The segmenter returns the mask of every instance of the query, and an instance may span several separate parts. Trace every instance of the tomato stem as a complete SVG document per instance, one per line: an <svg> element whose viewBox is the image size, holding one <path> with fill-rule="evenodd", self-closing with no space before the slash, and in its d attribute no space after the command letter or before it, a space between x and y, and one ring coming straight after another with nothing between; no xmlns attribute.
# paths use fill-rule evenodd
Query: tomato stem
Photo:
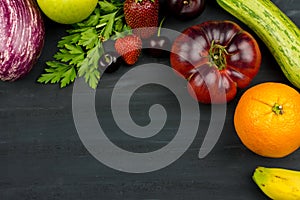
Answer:
<svg viewBox="0 0 300 200"><path fill-rule="evenodd" d="M284 113L283 108L283 106L277 103L275 103L272 108L272 110L275 114L280 115L282 115Z"/></svg>
<svg viewBox="0 0 300 200"><path fill-rule="evenodd" d="M227 65L226 59L226 55L228 55L228 53L226 49L226 46L223 46L219 44L216 44L214 40L213 40L211 44L211 46L209 50L210 61L217 66L219 70L222 70L226 68L226 63Z"/></svg>

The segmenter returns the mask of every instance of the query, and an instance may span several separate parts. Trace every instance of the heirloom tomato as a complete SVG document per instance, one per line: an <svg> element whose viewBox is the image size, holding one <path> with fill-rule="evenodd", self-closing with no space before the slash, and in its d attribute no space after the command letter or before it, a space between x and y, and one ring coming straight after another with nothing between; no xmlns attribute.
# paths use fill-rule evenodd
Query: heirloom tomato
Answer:
<svg viewBox="0 0 300 200"><path fill-rule="evenodd" d="M200 24L192 26L184 30L173 42L170 57L170 63L174 70L181 76L188 80L188 89L191 95L197 100L202 103L225 103L230 101L236 96L237 88L243 88L247 86L258 72L261 64L261 54L258 43L252 35L233 22L229 21L207 21Z"/></svg>

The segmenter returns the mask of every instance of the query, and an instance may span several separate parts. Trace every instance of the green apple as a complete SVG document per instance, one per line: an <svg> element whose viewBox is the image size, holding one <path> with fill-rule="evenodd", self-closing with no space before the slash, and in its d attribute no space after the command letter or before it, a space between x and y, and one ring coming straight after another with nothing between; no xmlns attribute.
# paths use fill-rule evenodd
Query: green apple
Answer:
<svg viewBox="0 0 300 200"><path fill-rule="evenodd" d="M79 22L87 18L94 10L98 2L98 0L37 0L38 5L45 15L55 22L63 24L71 24Z"/></svg>

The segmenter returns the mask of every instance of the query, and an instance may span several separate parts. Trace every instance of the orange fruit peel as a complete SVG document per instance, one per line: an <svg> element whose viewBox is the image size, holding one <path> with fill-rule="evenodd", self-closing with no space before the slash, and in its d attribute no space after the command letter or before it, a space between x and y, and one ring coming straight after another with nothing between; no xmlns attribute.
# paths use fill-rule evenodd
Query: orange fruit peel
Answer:
<svg viewBox="0 0 300 200"><path fill-rule="evenodd" d="M297 150L300 145L300 95L298 91L291 87L282 83L266 82L267 83L262 83L252 87L245 92L240 99L236 107L234 115L234 124L236 132L243 144L250 150L259 155L266 157L278 158L286 156Z"/></svg>

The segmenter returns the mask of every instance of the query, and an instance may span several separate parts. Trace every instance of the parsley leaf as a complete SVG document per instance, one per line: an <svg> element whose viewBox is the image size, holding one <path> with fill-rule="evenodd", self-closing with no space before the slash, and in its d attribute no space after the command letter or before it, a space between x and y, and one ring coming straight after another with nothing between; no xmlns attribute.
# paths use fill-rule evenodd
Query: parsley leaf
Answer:
<svg viewBox="0 0 300 200"><path fill-rule="evenodd" d="M60 87L64 87L75 80L76 76L76 74L74 66L61 63L62 62L52 61L48 61L46 64L50 67L45 69L46 73L43 74L39 77L38 82L45 83L59 83L60 81Z"/></svg>
<svg viewBox="0 0 300 200"><path fill-rule="evenodd" d="M61 38L57 45L58 49L56 53L53 56L54 61L46 61L47 66L44 71L37 80L37 82L42 83L60 84L60 87L64 87L75 81L76 77L84 77L85 81L92 88L96 88L101 77L101 74L98 68L98 60L104 54L103 43L104 41L111 39L125 31L130 30L130 28L126 25L123 12L123 2L116 0L99 0L97 6L91 15L86 20L72 25L70 29L66 31L67 35Z"/></svg>
<svg viewBox="0 0 300 200"><path fill-rule="evenodd" d="M106 13L110 13L116 11L118 9L118 5L114 5L114 4L107 1L99 1L99 4L102 9L103 12Z"/></svg>
<svg viewBox="0 0 300 200"><path fill-rule="evenodd" d="M100 57L103 53L103 50L101 42L98 42L98 45L96 46L88 52L87 56L83 61L79 70L78 69L78 74L81 78L82 76L84 77L86 82L88 83L90 87L94 89L97 87L98 81L100 78L100 73L98 69L98 61Z"/></svg>
<svg viewBox="0 0 300 200"><path fill-rule="evenodd" d="M117 10L116 12L112 12L114 13L107 14L101 17L100 23L102 24L106 24L106 26L100 31L102 32L100 32L104 39L105 40L109 39L109 38L111 35L113 31L113 27L115 20L115 15L117 14Z"/></svg>
<svg viewBox="0 0 300 200"><path fill-rule="evenodd" d="M81 47L77 45L76 46L71 44L65 44L65 48L59 50L54 56L55 59L59 61L65 62L69 62L69 64L78 66L84 58L85 54L85 53Z"/></svg>
<svg viewBox="0 0 300 200"><path fill-rule="evenodd" d="M75 44L79 41L80 37L80 34L78 33L76 33L74 34L62 37L63 38L59 41L57 46L60 48L63 48L65 44Z"/></svg>
<svg viewBox="0 0 300 200"><path fill-rule="evenodd" d="M83 46L87 49L91 49L96 46L99 40L97 32L95 28L93 27L89 29L88 29L85 31L81 33L81 36L79 42L78 40L78 45L82 45Z"/></svg>

